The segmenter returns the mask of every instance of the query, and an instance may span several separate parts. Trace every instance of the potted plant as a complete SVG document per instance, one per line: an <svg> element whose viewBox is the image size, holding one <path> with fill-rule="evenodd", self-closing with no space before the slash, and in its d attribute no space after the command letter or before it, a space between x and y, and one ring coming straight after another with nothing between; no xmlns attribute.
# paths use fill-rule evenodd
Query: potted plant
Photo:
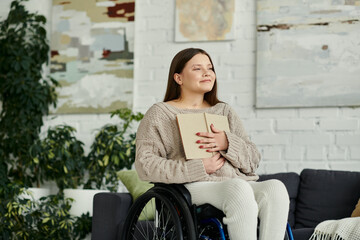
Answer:
<svg viewBox="0 0 360 240"><path fill-rule="evenodd" d="M0 22L0 100L2 103L2 110L0 114L0 161L5 162L9 167L7 175L11 180L27 186L31 186L36 178L37 173L37 169L32 168L32 159L29 153L30 147L39 139L40 129L43 124L43 116L49 114L49 107L52 105L56 106L57 95L54 88L58 86L58 82L51 78L47 78L43 76L43 64L47 64L49 59L49 46L44 26L46 22L46 17L33 13L29 13L21 3L25 0L12 1L9 14L7 18Z"/></svg>
<svg viewBox="0 0 360 240"><path fill-rule="evenodd" d="M83 183L84 176L85 158L83 147L84 144L75 137L76 128L66 125L58 125L49 128L45 138L36 142L31 148L30 152L33 158L33 162L38 170L38 185L46 181L54 181L58 188L59 192L55 195L40 198L39 206L43 206L41 216L47 215L49 218L44 219L42 223L47 223L51 220L60 224L68 230L64 234L64 229L57 229L62 235L71 234L74 236L77 234L83 238L91 231L92 199L94 194L99 191L92 190L89 194L89 190L78 189ZM63 208L65 212L60 212L63 218L59 219L58 218L52 219L53 217L50 213L46 212L52 207L51 213L55 215L57 210L56 206ZM53 223L48 227L53 227ZM54 232L57 228L56 226L53 230ZM70 228L67 224L71 224Z"/></svg>
<svg viewBox="0 0 360 240"><path fill-rule="evenodd" d="M85 185L85 188L97 188L97 189L106 188L112 191L116 191L119 185L119 181L117 176L117 172L125 168L130 169L135 159L135 143L136 133L131 132L131 126L133 122L139 122L143 117L143 113L133 113L129 108L124 108L111 112L111 117L116 116L120 118L121 122L119 125L111 124L106 125L99 130L91 147L90 153L88 155L86 165L89 172L89 178Z"/></svg>
<svg viewBox="0 0 360 240"><path fill-rule="evenodd" d="M48 114L50 105L56 106L57 97L55 89L58 85L57 81L43 75L43 65L48 63L49 57L49 47L45 28L46 18L41 15L27 11L23 4L24 0L14 0L11 4L9 13L7 18L0 21L0 100L2 104L0 118L0 239L75 239L82 238L89 230L89 218L85 214L81 217L75 217L69 214L71 200L66 198L61 194L43 197L38 201L24 197L24 190L38 181L40 176L47 178L48 176L40 172L40 161L37 165L30 153L31 146L39 142L40 129L43 124L43 116Z"/></svg>
<svg viewBox="0 0 360 240"><path fill-rule="evenodd" d="M43 116L48 115L50 106L56 107L57 96L55 90L58 85L57 81L43 75L43 64L47 64L49 59L49 47L45 27L46 20L44 16L28 12L22 4L25 0L14 0L11 4L9 15L5 20L0 21L0 101L2 105L0 118L0 239L71 239L67 237L72 235L74 239L82 238L89 232L91 225L91 218L89 214L78 216L71 215L73 201L65 196L66 188L80 186L84 179L84 169L88 169L90 176L85 186L97 185L99 189L107 184L113 190L117 184L116 171L126 168L130 168L134 160L135 152L135 134L128 132L133 121L138 121L142 118L142 114L133 114L129 109L116 111L112 113L111 117L118 115L123 122L121 126L108 125L99 132L88 156L85 157L81 142L74 137L75 129L68 126L59 126L49 129L45 139L40 140L40 130L43 123ZM58 194L46 196L37 200L24 197L27 187L38 186L45 181L55 181L60 190Z"/></svg>
<svg viewBox="0 0 360 240"><path fill-rule="evenodd" d="M77 131L73 127L66 125L57 125L48 129L46 137L42 140L38 140L31 148L31 153L33 160L34 168L38 169L37 180L37 186L44 181L54 181L57 185L61 193L66 188L77 188L82 182L84 175L84 165L85 167L83 144L81 141L77 140L74 134Z"/></svg>
<svg viewBox="0 0 360 240"><path fill-rule="evenodd" d="M63 196L62 194L52 195L40 198L40 200L34 200L30 191L23 188L19 188L13 185L14 189L17 193L13 199L8 202L6 212L2 218L1 231L1 239L41 239L66 239L70 240L75 239L84 239L87 234L91 231L91 219L88 215L76 216L71 215L69 210L71 209L72 200Z"/></svg>
<svg viewBox="0 0 360 240"><path fill-rule="evenodd" d="M85 190L81 188L84 180L85 166L85 157L82 142L76 139L75 135L76 129L67 125L58 125L49 128L45 138L36 142L32 147L30 152L33 158L33 162L36 166L35 168L39 169L37 177L38 186L45 181L52 181L56 183L59 191L57 195L62 195L66 198L73 200L71 204L71 209L69 209L69 213L79 217L84 214L92 215L92 203L93 195L100 191L94 190Z"/></svg>

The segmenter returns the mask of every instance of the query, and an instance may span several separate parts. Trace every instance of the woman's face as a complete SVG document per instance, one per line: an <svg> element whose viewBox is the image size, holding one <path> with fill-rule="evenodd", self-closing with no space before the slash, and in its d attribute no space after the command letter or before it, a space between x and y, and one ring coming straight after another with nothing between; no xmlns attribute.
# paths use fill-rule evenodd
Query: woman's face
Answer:
<svg viewBox="0 0 360 240"><path fill-rule="evenodd" d="M214 85L216 77L214 70L213 72L213 67L207 55L198 53L188 61L180 74L174 74L174 79L180 86L182 95L190 93L195 94L193 93L200 94L204 94L211 91Z"/></svg>

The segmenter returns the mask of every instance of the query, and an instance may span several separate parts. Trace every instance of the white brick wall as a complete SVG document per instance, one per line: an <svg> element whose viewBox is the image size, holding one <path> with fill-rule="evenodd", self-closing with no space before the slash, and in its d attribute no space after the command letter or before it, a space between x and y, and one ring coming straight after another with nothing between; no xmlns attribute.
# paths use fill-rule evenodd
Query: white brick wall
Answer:
<svg viewBox="0 0 360 240"><path fill-rule="evenodd" d="M255 13L256 5L254 0L236 0L235 20L236 28L236 39L232 41L212 42L174 43L175 0L136 0L135 46L134 110L144 112L154 103L162 100L165 90L168 70L172 57L179 51L188 47L200 47L209 52L213 59L217 73L219 84L219 97L230 104L243 120L247 133L258 146L264 158L257 173L269 173L285 171L292 171L299 172L304 168L313 168L345 170L360 170L360 108L323 108L255 109L255 76L256 34L255 29L256 17ZM46 123L43 129L59 123L66 123L78 128L78 137L89 147L95 135L94 130L107 123L113 122L108 115L97 115L59 115L54 119L50 116L46 118ZM0 16L5 16L10 0L2 0L0 4ZM42 0L31 0L33 10L37 6L43 5ZM42 8L42 13L47 15L47 9Z"/></svg>

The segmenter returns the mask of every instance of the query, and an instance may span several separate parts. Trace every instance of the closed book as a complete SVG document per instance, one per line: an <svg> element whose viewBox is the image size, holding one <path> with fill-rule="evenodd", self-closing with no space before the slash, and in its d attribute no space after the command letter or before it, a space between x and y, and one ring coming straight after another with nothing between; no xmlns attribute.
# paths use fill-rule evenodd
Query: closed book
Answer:
<svg viewBox="0 0 360 240"><path fill-rule="evenodd" d="M188 114L177 114L177 121L185 154L186 159L192 159L207 158L212 157L214 153L210 152L206 152L206 149L199 148L200 144L195 142L205 137L196 136L196 133L201 132L212 132L210 125L213 124L215 128L224 131L230 131L229 128L228 120L226 116L206 113L192 113Z"/></svg>

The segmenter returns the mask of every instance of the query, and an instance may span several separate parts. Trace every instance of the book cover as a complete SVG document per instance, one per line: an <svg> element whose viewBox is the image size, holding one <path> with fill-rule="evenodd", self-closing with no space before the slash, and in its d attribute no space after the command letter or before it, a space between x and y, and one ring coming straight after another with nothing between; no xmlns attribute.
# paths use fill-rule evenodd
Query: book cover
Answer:
<svg viewBox="0 0 360 240"><path fill-rule="evenodd" d="M197 144L196 141L203 138L196 135L197 132L211 132L211 128L210 125L212 124L218 129L222 131L229 131L229 127L228 120L226 116L212 114L206 113L192 113L188 114L177 114L177 120L186 158L187 159L191 159L206 158L210 157L215 153L207 152L206 153L206 149L199 149L200 144Z"/></svg>

